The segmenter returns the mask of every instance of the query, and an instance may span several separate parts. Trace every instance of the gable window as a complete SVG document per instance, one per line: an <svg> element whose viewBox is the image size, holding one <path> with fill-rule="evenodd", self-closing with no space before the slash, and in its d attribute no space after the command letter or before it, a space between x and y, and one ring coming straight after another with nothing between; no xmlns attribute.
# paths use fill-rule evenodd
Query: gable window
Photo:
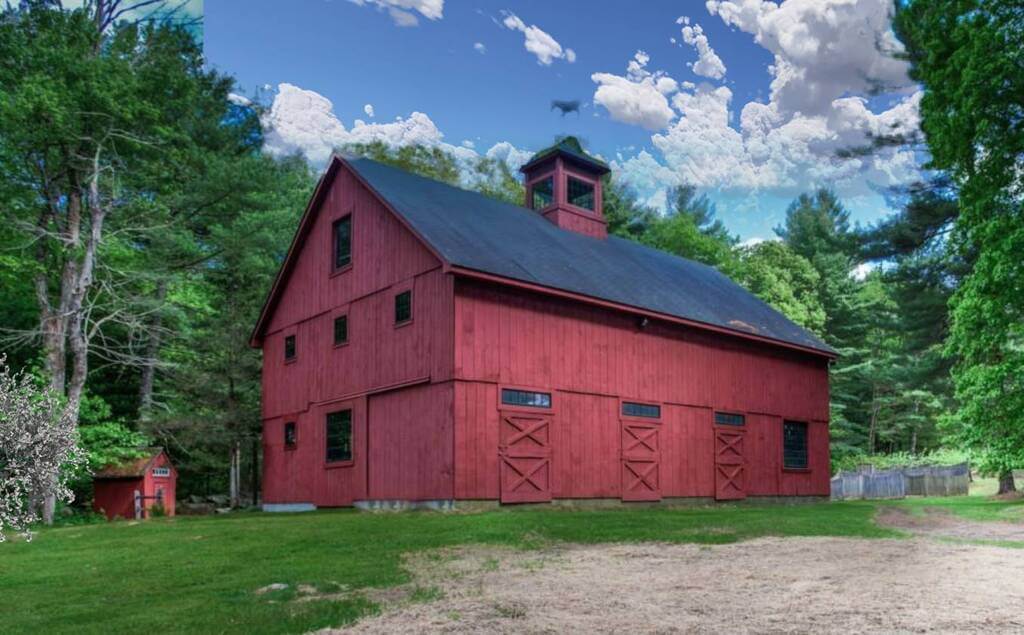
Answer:
<svg viewBox="0 0 1024 635"><path fill-rule="evenodd" d="M594 184L570 176L568 179L568 202L572 205L593 211L595 203L594 196Z"/></svg>
<svg viewBox="0 0 1024 635"><path fill-rule="evenodd" d="M335 346L346 344L348 340L347 315L342 315L335 318L333 324L333 338Z"/></svg>
<svg viewBox="0 0 1024 635"><path fill-rule="evenodd" d="M297 433L296 422L285 422L283 430L283 435L284 447L287 449L294 449L297 444Z"/></svg>
<svg viewBox="0 0 1024 635"><path fill-rule="evenodd" d="M285 337L284 344L284 356L286 361L290 361L296 358L296 335L290 335Z"/></svg>
<svg viewBox="0 0 1024 635"><path fill-rule="evenodd" d="M808 469L807 423L790 421L785 421L783 425L783 467L787 469Z"/></svg>
<svg viewBox="0 0 1024 635"><path fill-rule="evenodd" d="M326 419L326 462L352 461L352 410L344 410L327 414Z"/></svg>
<svg viewBox="0 0 1024 635"><path fill-rule="evenodd" d="M744 415L721 412L715 412L714 417L714 421L716 425L722 425L741 426L745 425L745 419Z"/></svg>
<svg viewBox="0 0 1024 635"><path fill-rule="evenodd" d="M170 468L166 467L154 467L152 470L152 475L155 477L170 477Z"/></svg>
<svg viewBox="0 0 1024 635"><path fill-rule="evenodd" d="M553 203L554 195L554 182L553 175L535 182L532 187L531 207L536 210L544 209Z"/></svg>
<svg viewBox="0 0 1024 635"><path fill-rule="evenodd" d="M347 216L334 222L332 227L333 243L333 253L334 257L333 268L339 269L348 265L351 263L351 216Z"/></svg>
<svg viewBox="0 0 1024 635"><path fill-rule="evenodd" d="M412 320L412 308L411 289L395 295L395 324L401 324Z"/></svg>
<svg viewBox="0 0 1024 635"><path fill-rule="evenodd" d="M623 402L622 407L622 414L626 416L652 418L656 419L661 417L661 408L657 405L644 404L628 402Z"/></svg>
<svg viewBox="0 0 1024 635"><path fill-rule="evenodd" d="M502 403L509 405L534 407L543 408L551 408L551 394L549 393L527 391L511 389L502 389Z"/></svg>

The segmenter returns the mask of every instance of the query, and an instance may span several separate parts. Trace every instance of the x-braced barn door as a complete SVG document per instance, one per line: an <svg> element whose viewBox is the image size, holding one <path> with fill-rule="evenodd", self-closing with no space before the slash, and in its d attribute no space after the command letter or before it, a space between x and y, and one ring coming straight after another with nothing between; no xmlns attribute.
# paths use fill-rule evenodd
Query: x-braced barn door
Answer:
<svg viewBox="0 0 1024 635"><path fill-rule="evenodd" d="M499 449L501 477L501 503L547 502L551 500L551 415L501 412L501 444Z"/></svg>
<svg viewBox="0 0 1024 635"><path fill-rule="evenodd" d="M657 501L661 499L660 478L659 424L622 420L622 501Z"/></svg>
<svg viewBox="0 0 1024 635"><path fill-rule="evenodd" d="M745 481L744 434L743 430L715 428L715 469L716 473L715 484L715 499L720 500L738 500L746 497Z"/></svg>

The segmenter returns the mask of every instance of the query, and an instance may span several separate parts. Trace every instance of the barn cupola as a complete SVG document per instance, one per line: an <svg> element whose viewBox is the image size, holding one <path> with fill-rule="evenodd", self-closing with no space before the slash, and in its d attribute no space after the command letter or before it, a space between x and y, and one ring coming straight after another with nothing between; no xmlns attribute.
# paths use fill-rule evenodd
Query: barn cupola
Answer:
<svg viewBox="0 0 1024 635"><path fill-rule="evenodd" d="M601 239L607 238L606 221L603 214L601 177L610 171L605 163L585 153L576 137L568 136L552 146L538 152L520 169L525 178L526 206L536 211L560 228Z"/></svg>

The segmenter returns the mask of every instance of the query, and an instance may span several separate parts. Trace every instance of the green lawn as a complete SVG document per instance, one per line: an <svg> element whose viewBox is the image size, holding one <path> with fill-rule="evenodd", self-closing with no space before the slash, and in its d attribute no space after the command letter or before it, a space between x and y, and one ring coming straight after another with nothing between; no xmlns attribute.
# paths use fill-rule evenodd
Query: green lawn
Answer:
<svg viewBox="0 0 1024 635"><path fill-rule="evenodd" d="M886 504L895 504L909 508L912 513L924 514L925 508L940 508L967 519L981 521L1024 521L1024 500L1019 499L1006 501L993 500L988 498L996 493L998 484L995 478L976 478L971 485L969 496L951 497L913 497ZM1018 487L1024 487L1024 483L1018 483Z"/></svg>
<svg viewBox="0 0 1024 635"><path fill-rule="evenodd" d="M400 564L404 552L468 543L500 544L529 549L555 540L581 543L654 541L720 543L767 535L888 537L898 534L873 525L874 505L867 503L824 503L787 506L723 505L699 508L604 510L514 509L471 514L414 513L372 514L347 511L329 511L300 514L237 514L215 517L160 519L139 523L123 522L43 530L32 543L16 542L0 545L0 629L5 633L47 632L112 633L143 631L182 632L295 633L351 621L377 608L359 592L364 588L393 586L407 581ZM256 594L255 589L277 582L312 585L325 592L352 590L344 600L292 602L288 592Z"/></svg>

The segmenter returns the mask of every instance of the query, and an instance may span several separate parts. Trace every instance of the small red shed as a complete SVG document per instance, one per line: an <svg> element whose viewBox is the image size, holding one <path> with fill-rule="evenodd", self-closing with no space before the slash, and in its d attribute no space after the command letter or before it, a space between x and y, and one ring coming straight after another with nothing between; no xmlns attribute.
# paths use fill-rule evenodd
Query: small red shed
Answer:
<svg viewBox="0 0 1024 635"><path fill-rule="evenodd" d="M145 448L139 458L122 463L105 466L94 475L94 510L107 515L108 519L123 518L143 518L149 516L153 507L162 507L166 515L173 516L175 511L177 472L163 448Z"/></svg>

